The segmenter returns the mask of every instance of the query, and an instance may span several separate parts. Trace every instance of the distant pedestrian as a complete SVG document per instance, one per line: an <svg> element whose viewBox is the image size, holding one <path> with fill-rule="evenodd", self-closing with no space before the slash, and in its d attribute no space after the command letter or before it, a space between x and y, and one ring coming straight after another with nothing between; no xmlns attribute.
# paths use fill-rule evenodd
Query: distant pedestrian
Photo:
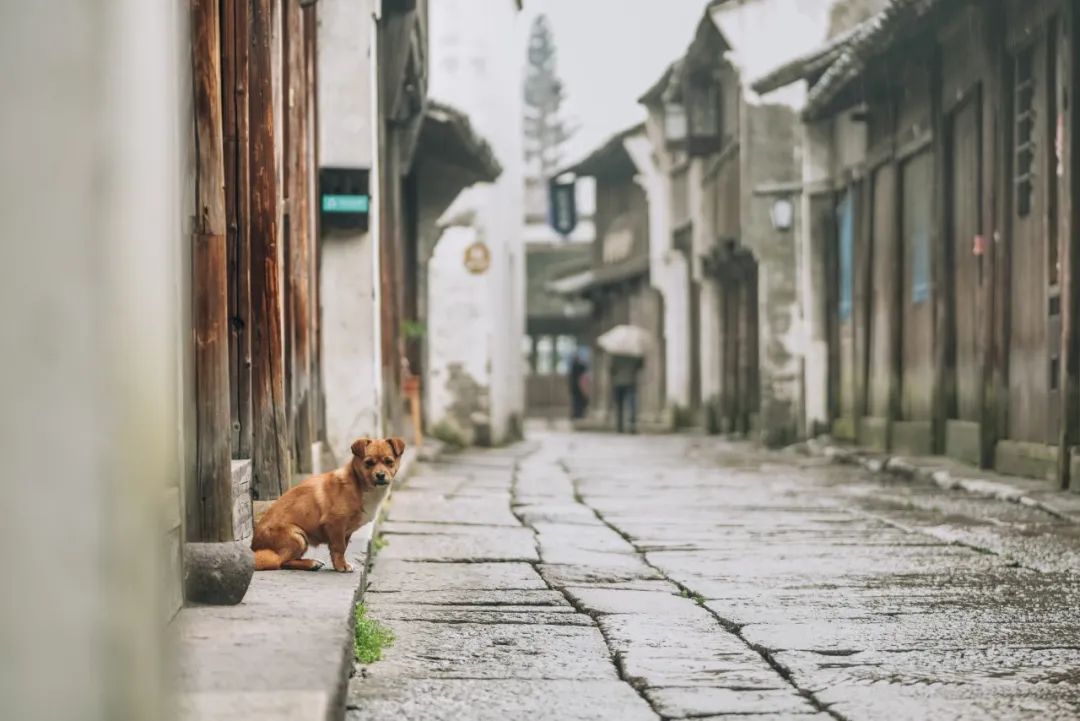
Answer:
<svg viewBox="0 0 1080 721"><path fill-rule="evenodd" d="M571 401L571 419L579 419L584 417L588 401L588 396L586 388L587 374L588 369L580 352L574 354L568 378Z"/></svg>
<svg viewBox="0 0 1080 721"><path fill-rule="evenodd" d="M636 433L637 393L637 379L642 363L640 358L627 356L613 355L611 359L611 379L616 407L617 429L618 433Z"/></svg>

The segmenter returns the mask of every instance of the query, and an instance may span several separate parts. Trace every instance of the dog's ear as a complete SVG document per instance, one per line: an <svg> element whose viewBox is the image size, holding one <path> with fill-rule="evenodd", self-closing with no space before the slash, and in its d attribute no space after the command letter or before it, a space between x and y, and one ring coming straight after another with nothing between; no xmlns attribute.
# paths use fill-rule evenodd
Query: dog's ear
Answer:
<svg viewBox="0 0 1080 721"><path fill-rule="evenodd" d="M405 447L405 441L399 437L394 437L386 439L393 449L396 456L399 457L403 454Z"/></svg>
<svg viewBox="0 0 1080 721"><path fill-rule="evenodd" d="M355 440L351 446L351 450L354 456L361 458L365 457L366 447L371 441L371 438L363 437Z"/></svg>

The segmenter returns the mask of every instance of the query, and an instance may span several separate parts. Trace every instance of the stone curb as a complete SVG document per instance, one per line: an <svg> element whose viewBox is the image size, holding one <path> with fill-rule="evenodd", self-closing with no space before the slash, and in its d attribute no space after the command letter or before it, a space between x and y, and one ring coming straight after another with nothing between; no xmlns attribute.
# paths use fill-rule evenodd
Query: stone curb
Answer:
<svg viewBox="0 0 1080 721"><path fill-rule="evenodd" d="M826 458L835 463L860 466L873 473L887 473L897 478L934 485L945 490L959 490L981 498L1003 501L1038 509L1061 520L1073 523L1080 523L1076 517L1032 496L1017 486L984 478L957 478L949 469L927 467L910 458L872 452L858 447L842 447L826 439L807 440L803 445L809 455Z"/></svg>

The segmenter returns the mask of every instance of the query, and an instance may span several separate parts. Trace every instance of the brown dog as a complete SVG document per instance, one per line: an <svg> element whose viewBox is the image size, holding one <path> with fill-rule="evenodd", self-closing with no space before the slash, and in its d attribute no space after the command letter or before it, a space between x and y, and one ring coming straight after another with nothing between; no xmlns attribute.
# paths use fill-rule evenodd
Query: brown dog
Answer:
<svg viewBox="0 0 1080 721"><path fill-rule="evenodd" d="M318 560L301 558L310 545L328 544L334 570L349 573L354 569L345 559L345 551L351 536L357 529L371 521L380 503L387 493L398 468L405 444L401 438L378 439L360 438L351 447L353 456L343 468L309 478L278 498L257 522L253 535L252 548L255 552L255 570L290 569L316 571L324 565Z"/></svg>

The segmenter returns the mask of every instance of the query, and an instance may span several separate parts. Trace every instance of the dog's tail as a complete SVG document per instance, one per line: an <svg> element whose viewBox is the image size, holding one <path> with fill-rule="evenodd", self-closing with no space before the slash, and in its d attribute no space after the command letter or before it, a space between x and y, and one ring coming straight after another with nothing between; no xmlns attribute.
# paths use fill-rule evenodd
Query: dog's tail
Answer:
<svg viewBox="0 0 1080 721"><path fill-rule="evenodd" d="M276 551L269 549L262 549L254 551L254 567L256 571L271 570L280 570L282 561L280 557Z"/></svg>

